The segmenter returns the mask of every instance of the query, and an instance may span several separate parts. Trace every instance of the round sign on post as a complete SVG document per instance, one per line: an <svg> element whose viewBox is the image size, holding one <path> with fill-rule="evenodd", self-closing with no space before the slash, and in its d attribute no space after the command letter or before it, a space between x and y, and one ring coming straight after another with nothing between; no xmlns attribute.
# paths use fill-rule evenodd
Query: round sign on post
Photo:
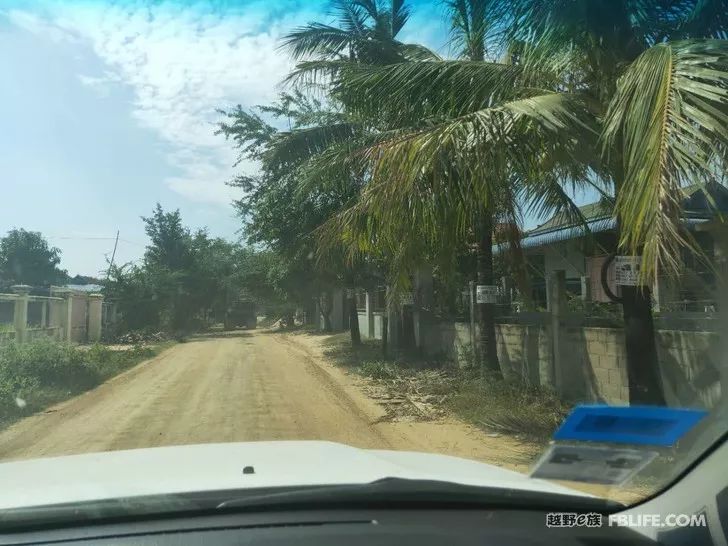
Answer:
<svg viewBox="0 0 728 546"><path fill-rule="evenodd" d="M497 299L499 288L497 285L476 285L476 303L481 303L492 304L497 303Z"/></svg>
<svg viewBox="0 0 728 546"><path fill-rule="evenodd" d="M614 261L615 273L615 281L617 285L632 286L637 286L640 268L641 256L616 256Z"/></svg>

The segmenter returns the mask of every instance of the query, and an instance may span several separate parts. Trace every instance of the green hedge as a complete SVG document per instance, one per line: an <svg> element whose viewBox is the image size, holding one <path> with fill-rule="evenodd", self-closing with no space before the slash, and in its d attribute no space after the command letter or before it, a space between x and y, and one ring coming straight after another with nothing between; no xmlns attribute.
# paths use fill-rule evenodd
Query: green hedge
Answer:
<svg viewBox="0 0 728 546"><path fill-rule="evenodd" d="M101 345L83 347L42 339L20 345L15 343L0 345L0 426L15 419L42 409L48 405L92 388L112 376L157 353L158 347L139 346L123 351L115 351Z"/></svg>

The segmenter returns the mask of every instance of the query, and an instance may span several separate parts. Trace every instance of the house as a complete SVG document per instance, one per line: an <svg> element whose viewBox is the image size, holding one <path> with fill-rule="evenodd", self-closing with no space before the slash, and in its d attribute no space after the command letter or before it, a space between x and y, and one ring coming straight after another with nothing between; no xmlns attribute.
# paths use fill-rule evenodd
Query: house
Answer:
<svg viewBox="0 0 728 546"><path fill-rule="evenodd" d="M567 291L575 295L582 295L593 301L604 302L610 301L602 287L601 278L602 265L609 255L615 253L617 247L616 220L612 217L610 204L600 201L579 207L589 230L579 223L569 222L564 214L558 214L539 226L525 233L520 243L527 260L536 303L545 307L546 301L545 278L556 270L565 270ZM700 228L728 213L728 189L720 184L713 183L705 186L695 185L685 187L682 205L684 227L690 231L707 258L707 262L686 250L682 257L683 266L678 278L659 277L657 285L653 290L657 306L687 311L701 311L713 305L716 279L711 264L716 253L715 241L712 231ZM614 280L613 264L607 274L609 288L618 295L619 289Z"/></svg>

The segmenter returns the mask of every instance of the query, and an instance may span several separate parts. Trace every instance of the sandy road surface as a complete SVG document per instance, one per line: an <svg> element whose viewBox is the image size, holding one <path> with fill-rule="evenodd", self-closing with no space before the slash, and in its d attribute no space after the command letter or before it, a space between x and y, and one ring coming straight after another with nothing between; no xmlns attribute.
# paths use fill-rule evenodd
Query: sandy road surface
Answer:
<svg viewBox="0 0 728 546"><path fill-rule="evenodd" d="M494 462L514 468L525 467L529 457L518 444L507 445L458 422L393 423L381 421L382 409L357 388L355 379L324 360L315 339L255 331L199 339L178 345L122 374L91 391L21 421L0 433L0 458L5 460L133 448L211 442L293 439L325 439L361 447L441 452Z"/></svg>
<svg viewBox="0 0 728 546"><path fill-rule="evenodd" d="M474 459L519 471L525 472L541 449L533 444L504 436L494 437L451 417L432 421L387 421L384 409L362 392L362 379L331 364L324 355L321 336L299 335L254 331L198 338L172 347L158 356L119 375L93 390L20 421L0 433L0 460L8 460L168 445L261 440L326 440L345 443L356 447L434 452ZM610 494L606 489L585 484L571 484L578 488L599 495ZM625 492L624 501L642 495Z"/></svg>
<svg viewBox="0 0 728 546"><path fill-rule="evenodd" d="M387 446L353 402L331 381L330 377L294 347L269 334L238 332L231 336L199 339L175 346L157 357L120 375L92 391L51 408L48 412L25 419L0 434L0 459L19 458L191 443L287 439L326 439L364 446Z"/></svg>

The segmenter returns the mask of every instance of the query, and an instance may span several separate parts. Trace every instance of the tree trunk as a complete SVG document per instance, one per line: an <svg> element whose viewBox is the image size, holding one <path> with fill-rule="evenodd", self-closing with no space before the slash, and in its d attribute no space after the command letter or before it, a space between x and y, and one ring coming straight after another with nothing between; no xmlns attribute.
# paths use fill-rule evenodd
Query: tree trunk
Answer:
<svg viewBox="0 0 728 546"><path fill-rule="evenodd" d="M382 318L382 356L384 359L388 358L388 317L386 311Z"/></svg>
<svg viewBox="0 0 728 546"><path fill-rule="evenodd" d="M663 390L656 346L650 291L648 287L622 286L622 297L623 315L625 327L626 364L629 388L629 405L666 405Z"/></svg>
<svg viewBox="0 0 728 546"><path fill-rule="evenodd" d="M416 344L415 342L414 323L413 310L411 305L404 305L402 308L401 318L402 324L401 333L402 331L401 340L401 345L403 350L407 352L413 352Z"/></svg>
<svg viewBox="0 0 728 546"><path fill-rule="evenodd" d="M319 306L324 323L324 332L331 332L332 329L331 318L330 319L331 308L328 296L324 295L325 296L319 297Z"/></svg>
<svg viewBox="0 0 728 546"><path fill-rule="evenodd" d="M502 377L497 354L494 315L495 311L494 304L486 303L476 303L479 329L478 342L478 355L482 371L487 374L497 374ZM480 222L477 259L477 281L479 285L493 285L493 255L492 251L493 231L492 220L488 212L485 212Z"/></svg>
<svg viewBox="0 0 728 546"><path fill-rule="evenodd" d="M356 305L356 298L354 289L347 290L349 314L349 326L352 344L352 346L357 347L361 346L361 340L358 317L358 313Z"/></svg>
<svg viewBox="0 0 728 546"><path fill-rule="evenodd" d="M622 286L622 296L618 297L611 290L607 281L607 274L610 263L614 260L612 255L602 266L601 279L603 289L611 301L622 303L625 339L626 363L630 405L666 405L657 354L650 291L647 286Z"/></svg>

